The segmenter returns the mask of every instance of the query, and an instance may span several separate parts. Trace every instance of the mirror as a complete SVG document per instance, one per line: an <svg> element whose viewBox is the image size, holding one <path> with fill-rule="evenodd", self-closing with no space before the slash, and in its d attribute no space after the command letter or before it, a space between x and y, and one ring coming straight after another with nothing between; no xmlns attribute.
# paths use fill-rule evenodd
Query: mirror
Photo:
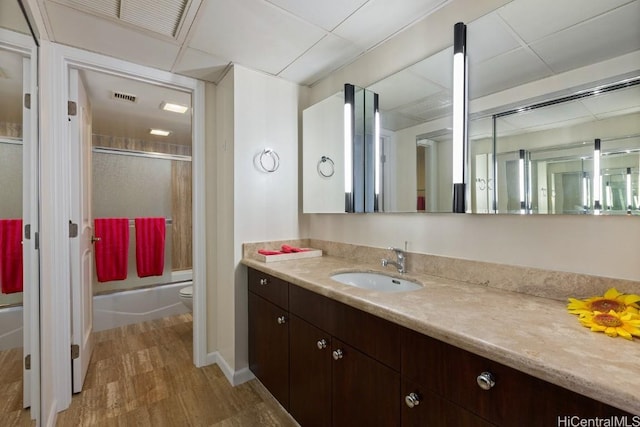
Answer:
<svg viewBox="0 0 640 427"><path fill-rule="evenodd" d="M640 75L638 60L640 30L635 21L640 14L640 2L625 0L584 4L573 2L559 4L550 0L514 0L504 6L467 24L467 47L469 66L469 142L468 213L520 213L519 204L514 208L494 181L498 162L503 165L506 160L494 153L492 115ZM450 47L366 88L379 94L381 119L383 212L451 212L452 204L451 196L452 58L454 50ZM599 133L562 140L562 144L599 138L603 141L631 136L635 133ZM548 114L557 118L557 133L566 132L565 128L576 124L577 117L569 115L565 117L558 116L560 108L546 110ZM629 115L640 103L638 94L625 97L617 110ZM515 134L514 124L505 119L496 124L497 132ZM312 164L303 163L303 174L316 173L317 158ZM528 210L532 213L551 213L548 203ZM593 112L592 117L598 121L617 109L613 104L609 113ZM514 157L518 147L503 148ZM569 213L570 209L555 209L556 213ZM556 18L549 20L548 11L552 9ZM311 146L303 140L303 153Z"/></svg>

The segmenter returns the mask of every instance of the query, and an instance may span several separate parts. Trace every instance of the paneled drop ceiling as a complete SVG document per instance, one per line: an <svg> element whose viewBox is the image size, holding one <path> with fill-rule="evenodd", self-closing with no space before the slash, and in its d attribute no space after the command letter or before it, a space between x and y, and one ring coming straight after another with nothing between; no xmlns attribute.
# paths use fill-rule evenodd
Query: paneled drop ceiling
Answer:
<svg viewBox="0 0 640 427"><path fill-rule="evenodd" d="M285 0L37 0L47 26L48 37L53 41L217 83L230 63L235 63L305 85L312 84L337 69L351 62L364 53L452 0L364 0L331 0L315 1Z"/></svg>

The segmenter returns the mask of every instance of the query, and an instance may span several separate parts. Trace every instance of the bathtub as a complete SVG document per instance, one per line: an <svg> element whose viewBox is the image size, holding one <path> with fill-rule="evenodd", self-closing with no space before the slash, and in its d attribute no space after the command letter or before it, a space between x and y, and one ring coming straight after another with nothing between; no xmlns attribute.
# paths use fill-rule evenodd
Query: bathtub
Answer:
<svg viewBox="0 0 640 427"><path fill-rule="evenodd" d="M192 281L183 281L183 282L160 285L153 287L94 296L93 301L93 328L95 332L126 325L132 324L190 312L189 309L179 300L179 290L184 287L192 285Z"/></svg>
<svg viewBox="0 0 640 427"><path fill-rule="evenodd" d="M23 310L22 306L17 306L0 309L0 351L6 350L23 346Z"/></svg>

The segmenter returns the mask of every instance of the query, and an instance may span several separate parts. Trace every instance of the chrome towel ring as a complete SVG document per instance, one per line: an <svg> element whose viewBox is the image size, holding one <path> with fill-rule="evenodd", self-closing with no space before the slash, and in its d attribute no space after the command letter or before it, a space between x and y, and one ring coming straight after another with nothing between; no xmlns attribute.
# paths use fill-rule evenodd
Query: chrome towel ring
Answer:
<svg viewBox="0 0 640 427"><path fill-rule="evenodd" d="M324 177L330 177L334 175L335 171L335 163L330 157L326 156L321 156L321 157L317 164L317 170L320 175ZM324 167L323 169L323 165L325 165Z"/></svg>
<svg viewBox="0 0 640 427"><path fill-rule="evenodd" d="M274 150L266 148L261 152L259 159L259 163L263 170L269 173L275 172L279 167L280 163L280 159L278 154ZM267 162L267 165L264 163Z"/></svg>

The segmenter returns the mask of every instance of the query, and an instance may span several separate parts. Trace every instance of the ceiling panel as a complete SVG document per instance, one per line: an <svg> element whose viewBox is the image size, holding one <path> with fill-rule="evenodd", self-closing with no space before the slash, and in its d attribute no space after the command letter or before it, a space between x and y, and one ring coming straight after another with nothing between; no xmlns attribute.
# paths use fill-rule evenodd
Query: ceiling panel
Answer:
<svg viewBox="0 0 640 427"><path fill-rule="evenodd" d="M507 26L497 13L491 13L470 23L467 28L467 48L469 64L476 64L520 47L520 41Z"/></svg>
<svg viewBox="0 0 640 427"><path fill-rule="evenodd" d="M469 66L469 87L470 99L475 99L493 93L497 92L529 82L550 76L552 72L539 58L534 55L526 48L519 48L505 54L495 57L490 61L486 61L479 64Z"/></svg>
<svg viewBox="0 0 640 427"><path fill-rule="evenodd" d="M362 48L369 49L416 21L450 0L403 0L400 8L398 0L370 0L336 28L333 32L338 35L353 42Z"/></svg>
<svg viewBox="0 0 640 427"><path fill-rule="evenodd" d="M202 4L189 46L222 57L229 58L230 61L272 74L277 74L325 36L326 32L320 28L304 21L262 0L210 0Z"/></svg>
<svg viewBox="0 0 640 427"><path fill-rule="evenodd" d="M622 55L637 50L640 46L640 1L635 1L604 15L551 36L532 44L531 47L556 73L569 70Z"/></svg>
<svg viewBox="0 0 640 427"><path fill-rule="evenodd" d="M593 119L593 116L580 102L574 101L519 113L500 118L498 121L499 124L504 122L516 128L524 129L533 128L539 128L560 123L559 122L576 120Z"/></svg>
<svg viewBox="0 0 640 427"><path fill-rule="evenodd" d="M334 0L312 1L288 0L265 0L295 15L326 30L331 31L360 7L369 0Z"/></svg>
<svg viewBox="0 0 640 427"><path fill-rule="evenodd" d="M207 81L218 82L223 76L230 63L227 59L220 58L205 52L190 48L184 49L180 58L171 71Z"/></svg>
<svg viewBox="0 0 640 427"><path fill-rule="evenodd" d="M560 1L554 0L536 0L534 1L513 1L500 9L499 14L509 25L525 42L529 43L579 23L631 1L632 0L564 0Z"/></svg>
<svg viewBox="0 0 640 427"><path fill-rule="evenodd" d="M302 84L311 85L319 79L349 62L362 53L362 49L343 39L332 34L328 34L281 72L279 76L291 81L297 82Z"/></svg>
<svg viewBox="0 0 640 427"><path fill-rule="evenodd" d="M47 2L47 14L53 29L53 37L56 42L123 59L139 64L167 70L171 68L179 51L180 47L176 42L169 41L165 38L158 38L106 19L51 2Z"/></svg>
<svg viewBox="0 0 640 427"><path fill-rule="evenodd" d="M367 89L379 94L379 104L381 110L394 109L401 105L412 104L432 94L440 92L443 88L428 81L406 69L368 87Z"/></svg>
<svg viewBox="0 0 640 427"><path fill-rule="evenodd" d="M453 48L450 47L435 54L430 57L411 66L410 69L413 73L417 74L428 80L435 83L444 88L452 89L453 63Z"/></svg>
<svg viewBox="0 0 640 427"><path fill-rule="evenodd" d="M634 86L629 88L601 94L581 99L582 104L591 112L595 115L629 109L630 108L638 108L640 104L640 86Z"/></svg>

